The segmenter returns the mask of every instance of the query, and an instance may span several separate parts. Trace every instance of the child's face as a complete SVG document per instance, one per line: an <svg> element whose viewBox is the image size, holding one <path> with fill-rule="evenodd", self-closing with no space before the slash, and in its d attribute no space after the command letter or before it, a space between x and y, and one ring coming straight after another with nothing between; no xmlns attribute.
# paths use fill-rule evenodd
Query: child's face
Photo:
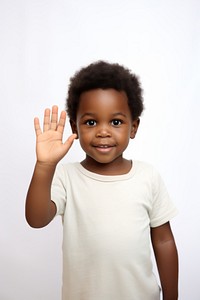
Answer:
<svg viewBox="0 0 200 300"><path fill-rule="evenodd" d="M126 94L125 92L120 92L114 89L95 89L82 93L80 97L80 101L77 115L76 124L73 125L73 131L77 132L81 147L86 152L86 165L90 170L92 165L103 164L109 164L113 166L117 164L118 167L123 161L122 155L128 144L130 138L134 138L139 124L138 120L133 121L131 115Z"/></svg>

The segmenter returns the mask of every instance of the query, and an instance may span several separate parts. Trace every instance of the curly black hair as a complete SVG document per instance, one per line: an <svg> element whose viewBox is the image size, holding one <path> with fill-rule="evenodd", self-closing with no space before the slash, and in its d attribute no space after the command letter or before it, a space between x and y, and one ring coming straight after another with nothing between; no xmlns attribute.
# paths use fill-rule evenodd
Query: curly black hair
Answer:
<svg viewBox="0 0 200 300"><path fill-rule="evenodd" d="M80 69L70 80L68 92L68 96L66 102L66 110L71 121L76 122L76 116L79 104L79 100L80 96L83 92L99 88L103 89L107 89L112 88L118 91L125 91L128 99L128 103L131 113L132 119L135 120L140 116L144 108L143 103L142 91L140 83L138 77L134 74L132 74L130 70L116 63L112 64L104 61L98 61L91 64L86 67Z"/></svg>

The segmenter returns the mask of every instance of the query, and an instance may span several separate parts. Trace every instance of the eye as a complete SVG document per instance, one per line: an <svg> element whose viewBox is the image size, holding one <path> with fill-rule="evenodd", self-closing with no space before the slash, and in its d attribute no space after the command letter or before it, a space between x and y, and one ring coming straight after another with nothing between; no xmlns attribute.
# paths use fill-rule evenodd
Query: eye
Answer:
<svg viewBox="0 0 200 300"><path fill-rule="evenodd" d="M91 126L95 126L96 125L96 121L91 119L92 120L87 120L85 123L86 125Z"/></svg>
<svg viewBox="0 0 200 300"><path fill-rule="evenodd" d="M122 121L118 119L115 119L111 121L111 124L114 126L118 126L122 124Z"/></svg>

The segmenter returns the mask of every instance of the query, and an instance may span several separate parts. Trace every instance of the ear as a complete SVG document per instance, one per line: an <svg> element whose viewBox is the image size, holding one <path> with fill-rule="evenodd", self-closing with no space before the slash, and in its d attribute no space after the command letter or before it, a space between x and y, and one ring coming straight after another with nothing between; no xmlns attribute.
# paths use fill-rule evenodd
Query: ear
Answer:
<svg viewBox="0 0 200 300"><path fill-rule="evenodd" d="M135 120L132 122L132 127L130 137L132 139L134 139L136 135L140 122L140 119L139 118Z"/></svg>
<svg viewBox="0 0 200 300"><path fill-rule="evenodd" d="M73 122L70 118L70 125L72 130L72 134L73 133L77 134L77 138L75 139L78 139L78 133L76 123L74 120Z"/></svg>

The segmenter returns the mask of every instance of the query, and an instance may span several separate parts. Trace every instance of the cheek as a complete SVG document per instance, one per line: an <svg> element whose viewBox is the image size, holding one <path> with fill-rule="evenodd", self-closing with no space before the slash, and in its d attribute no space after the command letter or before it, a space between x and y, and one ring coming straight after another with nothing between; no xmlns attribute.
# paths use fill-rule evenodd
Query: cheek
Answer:
<svg viewBox="0 0 200 300"><path fill-rule="evenodd" d="M84 145L89 143L91 139L91 132L87 131L79 131L79 140L81 145Z"/></svg>
<svg viewBox="0 0 200 300"><path fill-rule="evenodd" d="M116 134L116 138L117 138L122 141L124 142L129 141L131 134L131 130L130 130L127 128L126 128L122 130L117 132Z"/></svg>
<svg viewBox="0 0 200 300"><path fill-rule="evenodd" d="M128 145L130 141L131 137L131 131L127 131L122 134L121 135L119 138L119 140L121 144L121 146L126 148Z"/></svg>

